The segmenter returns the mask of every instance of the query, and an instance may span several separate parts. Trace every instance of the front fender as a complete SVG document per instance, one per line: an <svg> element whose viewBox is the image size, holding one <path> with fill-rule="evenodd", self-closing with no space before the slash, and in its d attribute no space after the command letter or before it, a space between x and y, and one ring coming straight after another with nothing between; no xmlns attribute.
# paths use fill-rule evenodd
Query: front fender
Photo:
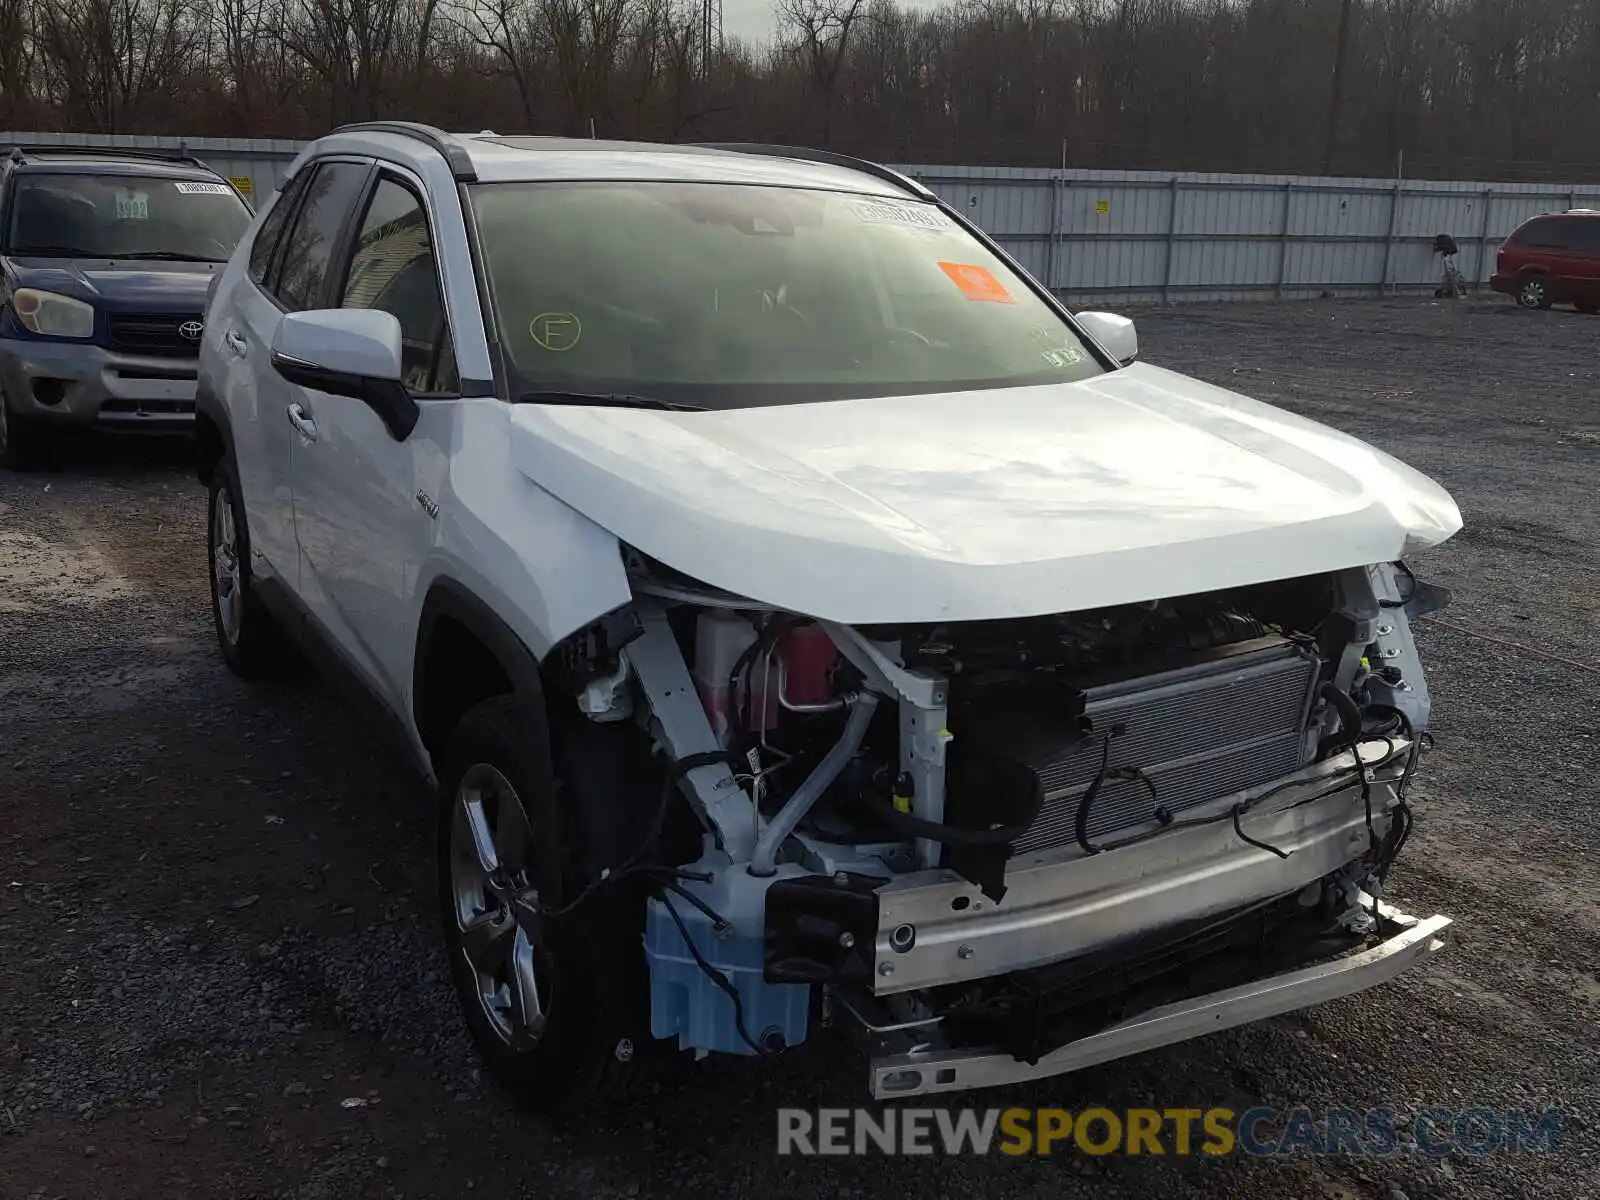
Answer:
<svg viewBox="0 0 1600 1200"><path fill-rule="evenodd" d="M633 600L618 538L506 464L507 414L505 405L493 400L462 400L457 447L450 457L439 503L441 530L416 580L417 595L425 597L436 580L449 577L465 588L514 633L538 661L566 636Z"/></svg>

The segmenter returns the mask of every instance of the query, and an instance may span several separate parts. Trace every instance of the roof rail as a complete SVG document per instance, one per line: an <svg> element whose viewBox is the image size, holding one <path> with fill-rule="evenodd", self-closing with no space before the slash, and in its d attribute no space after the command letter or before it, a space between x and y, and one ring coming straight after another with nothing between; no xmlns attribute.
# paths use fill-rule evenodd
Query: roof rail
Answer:
<svg viewBox="0 0 1600 1200"><path fill-rule="evenodd" d="M383 120L345 124L333 130L332 134L363 132L386 133L410 137L428 144L443 156L457 182L477 182L477 175L466 149L449 133L436 127L416 122Z"/></svg>
<svg viewBox="0 0 1600 1200"><path fill-rule="evenodd" d="M185 163L211 169L206 163L188 152L184 145L175 150L156 147L131 147L84 145L57 143L14 143L5 148L5 157L15 162L31 155L55 155L128 158L171 163Z"/></svg>
<svg viewBox="0 0 1600 1200"><path fill-rule="evenodd" d="M878 163L829 151L760 143L699 143L702 148L799 160L850 168L871 175L921 199L936 199L935 194L918 182Z"/></svg>

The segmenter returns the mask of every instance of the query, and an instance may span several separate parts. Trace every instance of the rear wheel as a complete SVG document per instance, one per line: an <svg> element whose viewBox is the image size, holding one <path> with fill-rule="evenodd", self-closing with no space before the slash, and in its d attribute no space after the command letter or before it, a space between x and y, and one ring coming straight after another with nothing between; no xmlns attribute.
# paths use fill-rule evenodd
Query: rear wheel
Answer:
<svg viewBox="0 0 1600 1200"><path fill-rule="evenodd" d="M250 567L250 542L232 466L224 459L211 471L207 547L214 626L223 660L234 674L246 680L285 678L300 672L304 661L255 592Z"/></svg>
<svg viewBox="0 0 1600 1200"><path fill-rule="evenodd" d="M1523 280L1520 286L1517 299L1520 306L1531 309L1548 309L1551 305L1552 299L1547 279L1541 275L1530 275Z"/></svg>
<svg viewBox="0 0 1600 1200"><path fill-rule="evenodd" d="M483 700L465 714L453 734L440 776L438 847L440 903L446 947L465 1022L491 1074L521 1102L553 1114L568 1114L619 1099L644 1077L647 1058L652 1058L643 977L640 906L621 886L602 890L569 915L545 916L573 898L573 841L564 824L545 738L529 734L537 718L511 696Z"/></svg>

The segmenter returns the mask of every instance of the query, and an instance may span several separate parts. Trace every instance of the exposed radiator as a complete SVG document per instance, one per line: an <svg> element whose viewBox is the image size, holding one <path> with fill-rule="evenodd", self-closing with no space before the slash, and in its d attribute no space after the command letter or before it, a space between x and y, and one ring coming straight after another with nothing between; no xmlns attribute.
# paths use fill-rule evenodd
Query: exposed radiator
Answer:
<svg viewBox="0 0 1600 1200"><path fill-rule="evenodd" d="M1106 779L1094 800L1086 830L1091 841L1155 820L1158 808L1175 817L1194 806L1281 778L1310 762L1313 751L1305 729L1320 662L1312 653L1283 639L1265 638L1227 647L1192 665L1086 688L1084 710L1096 732L1122 728L1110 741L1108 769L1137 768L1155 790L1136 779ZM1079 803L1101 768L1102 742L1098 733L1076 738L1068 729L1018 713L999 723L988 723L980 737L985 748L1027 765L1040 778L1045 796L1039 815L1013 846L1019 854L1073 844Z"/></svg>

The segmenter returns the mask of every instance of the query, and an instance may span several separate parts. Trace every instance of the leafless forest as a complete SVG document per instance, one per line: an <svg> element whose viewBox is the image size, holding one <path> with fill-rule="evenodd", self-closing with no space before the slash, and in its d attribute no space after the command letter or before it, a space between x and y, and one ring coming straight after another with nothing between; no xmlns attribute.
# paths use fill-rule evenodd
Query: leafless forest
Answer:
<svg viewBox="0 0 1600 1200"><path fill-rule="evenodd" d="M801 141L888 160L1185 169L1391 174L1403 156L1407 176L1583 178L1600 158L1600 0L970 0L930 11L899 8L890 0L776 0L778 36L771 44L711 43L699 0L0 0L0 128L304 137L343 121L383 116L428 120L446 127L655 139Z"/></svg>

